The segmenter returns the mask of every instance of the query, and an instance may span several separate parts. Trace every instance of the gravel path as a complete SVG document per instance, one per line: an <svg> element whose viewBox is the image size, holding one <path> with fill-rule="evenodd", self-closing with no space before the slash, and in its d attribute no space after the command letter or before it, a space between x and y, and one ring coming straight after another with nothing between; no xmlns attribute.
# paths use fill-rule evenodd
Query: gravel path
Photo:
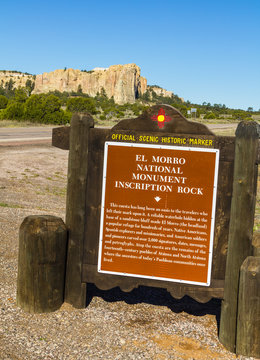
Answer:
<svg viewBox="0 0 260 360"><path fill-rule="evenodd" d="M65 303L58 311L48 314L28 314L16 306L16 288L19 227L25 216L36 214L52 214L64 218L65 211L67 152L43 144L36 146L0 147L0 237L1 241L0 254L0 360L43 360L56 359L60 360L99 359L154 359L159 360L176 359L210 359L254 359L235 355L225 350L218 340L217 336L221 302L215 298L206 304L200 304L187 297L181 300L174 300L165 290L141 287L127 294L117 289L107 291L100 291L93 285L88 285L88 307L82 310L78 310Z"/></svg>

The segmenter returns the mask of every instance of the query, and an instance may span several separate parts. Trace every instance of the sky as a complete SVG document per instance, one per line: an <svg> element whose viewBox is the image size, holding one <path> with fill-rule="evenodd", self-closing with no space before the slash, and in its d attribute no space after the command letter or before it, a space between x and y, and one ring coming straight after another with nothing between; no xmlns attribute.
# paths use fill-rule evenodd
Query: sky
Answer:
<svg viewBox="0 0 260 360"><path fill-rule="evenodd" d="M90 70L96 67L108 67L112 65L135 63L141 68L141 75L147 78L148 85L158 85L193 103L224 104L231 108L246 109L251 106L255 110L260 110L260 0L219 0L215 1L205 0L133 0L129 1L81 0L68 1L54 0L26 0L20 1L16 0L2 1L0 9L0 70L15 70L37 74L65 68L83 69Z"/></svg>

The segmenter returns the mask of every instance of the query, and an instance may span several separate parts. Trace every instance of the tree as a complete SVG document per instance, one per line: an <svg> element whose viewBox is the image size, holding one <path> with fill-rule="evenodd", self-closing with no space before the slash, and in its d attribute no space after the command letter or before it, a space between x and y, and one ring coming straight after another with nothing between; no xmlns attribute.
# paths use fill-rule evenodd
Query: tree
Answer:
<svg viewBox="0 0 260 360"><path fill-rule="evenodd" d="M4 111L1 118L13 120L18 119L22 119L24 114L24 104L16 102L10 101L6 109Z"/></svg>
<svg viewBox="0 0 260 360"><path fill-rule="evenodd" d="M251 117L251 114L248 112L241 110L234 110L232 114L233 118L239 120L243 120L249 117Z"/></svg>
<svg viewBox="0 0 260 360"><path fill-rule="evenodd" d="M5 89L8 91L14 90L13 89L15 83L13 79L11 79L5 83Z"/></svg>
<svg viewBox="0 0 260 360"><path fill-rule="evenodd" d="M23 103L27 100L28 96L27 93L26 88L22 88L20 87L16 89L15 90L15 95L14 99L16 102Z"/></svg>
<svg viewBox="0 0 260 360"><path fill-rule="evenodd" d="M46 96L44 101L43 104L43 109L44 113L53 113L59 111L61 107L61 100L56 96L52 94L47 96Z"/></svg>
<svg viewBox="0 0 260 360"><path fill-rule="evenodd" d="M31 120L32 122L47 123L60 124L64 124L70 122L71 114L68 112L64 112L61 108L61 100L56 96L52 94L49 95L45 94L41 94L37 95L35 94L30 96L27 100L25 104L25 111L24 116L27 120Z"/></svg>
<svg viewBox="0 0 260 360"><path fill-rule="evenodd" d="M96 114L97 111L96 110L95 101L91 98L86 98L78 97L76 98L70 98L67 102L67 110L68 110L73 113L76 112L89 112L92 114Z"/></svg>
<svg viewBox="0 0 260 360"><path fill-rule="evenodd" d="M77 93L82 94L83 93L81 84L78 85Z"/></svg>
<svg viewBox="0 0 260 360"><path fill-rule="evenodd" d="M4 93L1 91L2 94L9 98L14 96L14 85L15 83L13 79L8 80L10 81L6 81L4 87L2 82L1 88L4 90Z"/></svg>
<svg viewBox="0 0 260 360"><path fill-rule="evenodd" d="M105 90L103 86L101 89L100 96L106 98L108 98Z"/></svg>
<svg viewBox="0 0 260 360"><path fill-rule="evenodd" d="M147 102L150 101L150 93L147 89L142 95L139 96L140 100L147 101Z"/></svg>
<svg viewBox="0 0 260 360"><path fill-rule="evenodd" d="M35 86L35 82L29 79L28 78L25 85L27 90L28 90L29 96L31 95L32 91L33 91Z"/></svg>
<svg viewBox="0 0 260 360"><path fill-rule="evenodd" d="M208 112L204 117L204 119L216 119L216 114L212 112Z"/></svg>
<svg viewBox="0 0 260 360"><path fill-rule="evenodd" d="M40 122L44 115L43 110L43 104L45 100L45 95L43 94L38 95L34 94L36 95L32 95L26 100L25 107L25 114L24 114L26 119L36 122Z"/></svg>
<svg viewBox="0 0 260 360"><path fill-rule="evenodd" d="M0 109L4 109L6 108L8 103L8 100L4 95L0 95Z"/></svg>

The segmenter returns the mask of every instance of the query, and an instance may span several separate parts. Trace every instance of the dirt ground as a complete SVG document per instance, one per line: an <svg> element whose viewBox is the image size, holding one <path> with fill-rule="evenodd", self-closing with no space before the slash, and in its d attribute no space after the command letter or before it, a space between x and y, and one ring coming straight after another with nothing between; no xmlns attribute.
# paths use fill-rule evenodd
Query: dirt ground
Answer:
<svg viewBox="0 0 260 360"><path fill-rule="evenodd" d="M19 226L24 218L29 215L46 214L56 215L64 219L65 213L67 167L68 152L52 147L46 143L41 145L1 146L0 151L0 280L0 360L49 359L169 359L251 359L241 356L237 357L223 348L218 339L218 330L221 301L216 298L205 304L200 304L187 297L180 300L173 299L165 290L141 287L125 294L118 289L103 292L92 285L88 287L88 307L79 311L64 303L60 310L50 314L27 314L16 306L16 288Z"/></svg>

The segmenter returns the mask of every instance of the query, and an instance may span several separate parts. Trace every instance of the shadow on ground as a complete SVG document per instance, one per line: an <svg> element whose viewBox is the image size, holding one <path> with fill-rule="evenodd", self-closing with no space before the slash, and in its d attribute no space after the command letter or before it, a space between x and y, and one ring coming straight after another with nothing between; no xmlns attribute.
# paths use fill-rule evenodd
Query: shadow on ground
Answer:
<svg viewBox="0 0 260 360"><path fill-rule="evenodd" d="M221 299L212 299L206 303L200 303L196 301L188 296L185 296L181 299L174 299L169 292L165 289L142 286L140 286L130 292L124 292L118 287L106 291L98 289L94 284L87 284L87 305L89 305L93 297L97 296L102 298L104 301L111 302L123 301L129 304L145 303L158 306L167 306L172 311L176 313L186 312L191 315L198 316L203 316L207 314L216 316L217 325L219 330L219 328L221 305Z"/></svg>

